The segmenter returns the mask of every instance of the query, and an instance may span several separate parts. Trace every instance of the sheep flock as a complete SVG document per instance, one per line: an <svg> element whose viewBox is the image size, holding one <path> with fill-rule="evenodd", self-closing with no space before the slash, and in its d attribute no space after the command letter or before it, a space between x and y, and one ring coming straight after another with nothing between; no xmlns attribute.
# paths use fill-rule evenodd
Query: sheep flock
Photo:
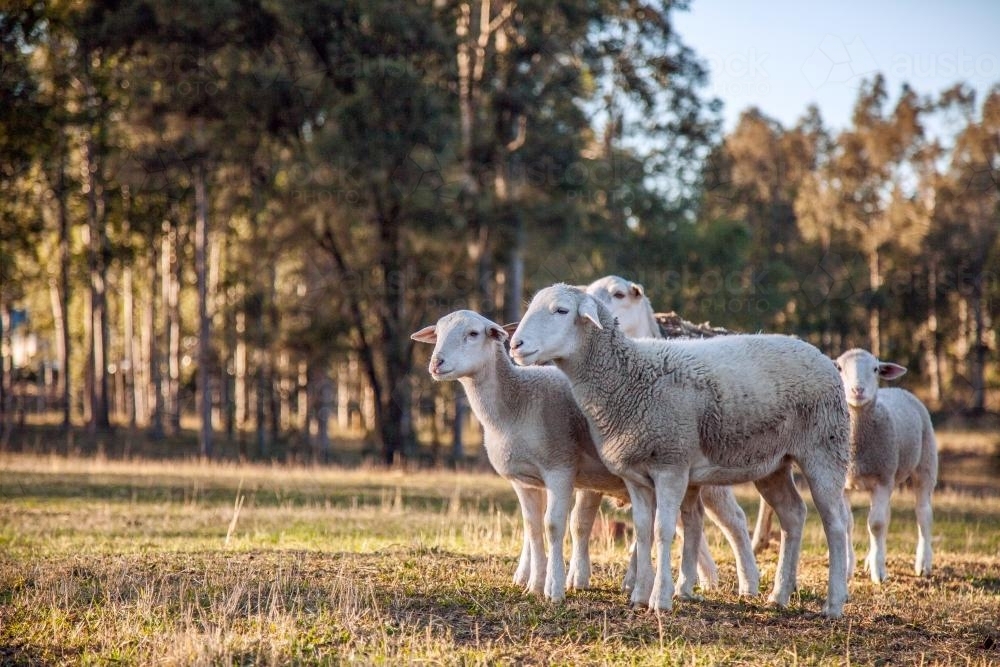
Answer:
<svg viewBox="0 0 1000 667"><path fill-rule="evenodd" d="M821 612L828 618L841 618L855 567L849 490L865 490L872 496L868 522L870 545L864 567L877 585L886 580L886 540L890 497L894 487L909 480L917 497L918 542L914 569L919 576L931 573L931 496L938 474L934 432L926 408L908 391L877 386L902 375L906 369L855 348L833 360L805 341L779 334L738 334L654 312L642 286L613 275L583 286L556 284L537 292L519 323L502 326L472 311L455 311L411 335L414 340L433 345L428 370L434 381L458 380L483 428L485 453L496 472L511 483L520 504L524 528L522 550L513 581L530 592L559 603L568 590L590 586L589 536L604 497L621 507L631 505L634 538L622 587L631 605L656 612L671 610L674 598L693 600L718 584L718 572L702 532L705 515L718 525L734 552L740 596L756 596L760 579L753 551L762 547L761 533L773 511L780 526L779 558L769 602L787 607L796 589L806 507L796 485L793 470L807 483L824 531L828 556L827 596ZM754 544L731 484L753 482L763 498ZM680 566L675 582L670 556L674 535L681 537ZM564 560L563 545L568 526L571 539L569 567Z"/></svg>

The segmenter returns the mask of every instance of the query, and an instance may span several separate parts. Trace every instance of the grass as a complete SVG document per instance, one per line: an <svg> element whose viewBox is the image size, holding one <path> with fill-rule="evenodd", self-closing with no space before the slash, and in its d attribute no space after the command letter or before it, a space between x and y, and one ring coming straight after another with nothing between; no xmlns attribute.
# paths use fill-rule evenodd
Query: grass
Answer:
<svg viewBox="0 0 1000 667"><path fill-rule="evenodd" d="M1000 664L1000 481L993 474L992 494L980 488L993 450L979 442L982 463L974 467L976 492L961 492L963 475L945 470L953 482L935 497L935 574L923 580L911 574L915 534L912 498L906 490L894 496L889 552L890 581L877 588L859 570L843 620L829 621L818 616L826 591L826 557L816 512L810 512L800 570L799 591L788 610L773 609L763 599L739 600L732 556L715 527L707 529L722 577L720 590L706 592L703 602L676 602L673 612L659 615L629 610L619 587L625 564L625 545L605 529L595 540L593 589L570 593L565 604L554 605L525 594L510 582L520 545L520 517L508 484L490 474L200 463L180 461L111 461L94 458L0 454L0 664L515 664L926 664L973 665ZM865 555L864 496L854 497L858 557ZM944 463L953 452L968 452L976 438L942 438ZM775 551L760 556L765 591L770 587L776 564ZM757 501L750 487L737 492L751 517ZM607 509L603 522L626 521L628 515Z"/></svg>

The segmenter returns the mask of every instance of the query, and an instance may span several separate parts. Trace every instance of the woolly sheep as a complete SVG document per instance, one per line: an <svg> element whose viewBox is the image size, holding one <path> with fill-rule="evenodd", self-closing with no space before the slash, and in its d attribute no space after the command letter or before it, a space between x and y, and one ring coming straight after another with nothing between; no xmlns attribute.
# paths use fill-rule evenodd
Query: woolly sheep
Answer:
<svg viewBox="0 0 1000 667"><path fill-rule="evenodd" d="M503 346L509 334L501 326L472 311L460 310L445 316L436 323L412 334L411 339L435 345L428 369L435 381L456 379L462 384L473 410L484 428L484 444L489 461L497 472L511 482L521 506L525 537L514 582L558 602L564 599L567 580L562 551L568 510L575 485L578 489L571 519L572 556L568 576L572 588L587 588L590 576L589 537L603 493L627 503L629 496L622 480L608 471L599 458L584 417L574 402L566 378L555 368L516 368ZM542 528L544 510L544 528L551 552L546 560Z"/></svg>
<svg viewBox="0 0 1000 667"><path fill-rule="evenodd" d="M791 477L791 463L795 461L808 481L825 530L829 552L828 596L822 612L829 617L841 617L847 596L847 520L842 492L848 462L848 414L840 379L833 363L814 347L791 337L769 335L725 336L706 340L676 341L628 338L616 325L608 308L581 290L560 283L536 293L511 340L511 352L518 365L553 363L569 377L574 397L584 412L605 465L625 480L632 503L637 546L637 580L631 596L633 605L647 605L653 610L671 609L674 590L669 555L678 511L684 516L685 543L678 586L681 597L691 597L695 555L701 532L697 486L751 481L777 511L782 528L781 553L771 602L786 606L795 587L805 508ZM658 570L653 571L651 554L655 513Z"/></svg>
<svg viewBox="0 0 1000 667"><path fill-rule="evenodd" d="M759 587L759 573L750 542L745 514L739 505L731 488L727 486L704 486L701 491L709 516L722 530L736 557L740 594L755 595ZM618 276L608 275L587 285L585 291L603 303L615 318L624 333L631 338L662 338L661 331L650 302L641 285ZM715 572L716 568L704 536L698 551L698 567L700 572Z"/></svg>
<svg viewBox="0 0 1000 667"><path fill-rule="evenodd" d="M841 355L835 362L842 378L849 408L851 457L846 488L869 491L871 498L868 520L869 544L866 567L873 582L880 583L886 579L886 535L890 518L890 498L894 487L909 480L915 490L918 533L914 570L918 576L930 575L932 563L931 532L932 516L931 497L936 484L938 464L935 434L927 409L912 393L900 388L879 388L879 379L894 380L906 373L906 368L894 363L881 361L867 351L855 348ZM851 557L849 568L854 565Z"/></svg>
<svg viewBox="0 0 1000 667"><path fill-rule="evenodd" d="M841 374L850 412L851 463L848 472L845 502L853 529L853 515L850 510L849 490L864 490L870 492L870 508L868 517L869 549L864 565L874 583L882 583L886 578L886 536L890 515L889 501L894 486L910 480L915 490L918 537L914 570L919 577L931 572L932 554L930 534L932 519L931 496L937 480L937 455L935 434L926 407L911 393L901 389L877 387L879 379L894 380L906 373L905 367L889 362L881 362L867 351L856 348L844 353L835 362ZM754 552L766 547L769 539L771 516L769 508L762 503L753 539ZM851 549L848 565L849 579L854 569L853 542L848 542Z"/></svg>

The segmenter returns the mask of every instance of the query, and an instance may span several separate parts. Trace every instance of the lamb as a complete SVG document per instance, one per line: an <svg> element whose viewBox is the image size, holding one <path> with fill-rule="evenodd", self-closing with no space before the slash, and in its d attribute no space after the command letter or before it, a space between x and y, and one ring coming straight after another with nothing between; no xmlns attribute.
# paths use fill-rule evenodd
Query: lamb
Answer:
<svg viewBox="0 0 1000 667"><path fill-rule="evenodd" d="M709 516L722 530L736 557L740 594L745 595L755 595L759 587L759 574L749 538L745 514L737 502L730 486L704 486L701 491ZM610 275L594 281L584 288L586 292L601 301L610 311L625 334L633 338L663 338L652 308L642 286L618 276ZM716 567L704 536L699 546L698 567L700 572L716 573Z"/></svg>
<svg viewBox="0 0 1000 667"><path fill-rule="evenodd" d="M826 617L840 618L847 595L847 520L842 492L847 472L849 417L839 375L831 361L810 344L787 336L765 335L723 336L706 340L672 341L627 338L603 303L579 289L560 283L537 292L510 341L514 361L523 366L552 362L569 378L573 397L584 412L604 464L624 479L631 499L636 534L637 576L630 602L658 611L671 609L674 589L669 556L678 511L684 516L685 543L678 586L681 597L691 597L695 555L701 532L697 486L752 481L776 511L782 527L781 550L774 587L769 600L783 607L788 604L795 585L806 508L791 478L791 463L796 463L809 483L826 535L829 552L828 596L822 611ZM654 516L658 566L654 574L651 557Z"/></svg>
<svg viewBox="0 0 1000 667"><path fill-rule="evenodd" d="M902 389L878 388L878 379L895 380L906 372L905 367L889 362L881 362L867 351L855 348L844 353L835 362L843 380L851 418L850 425L851 462L844 497L853 534L853 519L847 490L864 490L870 492L870 508L868 517L869 549L865 566L873 583L882 583L886 578L886 536L890 515L889 501L894 486L911 481L915 491L918 538L914 570L918 576L930 575L932 555L930 534L932 521L931 496L937 480L937 452L935 436L927 408L912 394ZM768 544L771 516L769 508L762 504L753 540L754 553ZM849 579L854 569L853 543L849 541Z"/></svg>
<svg viewBox="0 0 1000 667"><path fill-rule="evenodd" d="M590 575L589 536L604 493L626 504L629 498L623 480L609 472L600 459L583 415L575 405L567 379L555 368L520 368L513 365L503 345L509 336L503 327L474 312L461 310L442 317L437 323L412 334L411 339L435 345L428 370L436 381L456 379L463 385L471 406L484 428L484 445L490 462L496 471L511 482L520 503L524 527L524 541L514 582L555 601L564 600L567 577L571 588L587 588ZM566 527L566 517L575 485L578 489L571 519L572 555L568 575L564 569L562 548ZM542 529L542 511L545 531L551 552L546 562Z"/></svg>
<svg viewBox="0 0 1000 667"><path fill-rule="evenodd" d="M891 362L883 362L867 351L855 348L844 353L836 360L844 385L850 416L850 438L851 456L846 488L869 491L871 497L868 517L869 551L865 562L872 582L881 583L886 579L886 535L890 518L890 498L894 487L909 480L914 487L918 533L914 570L918 576L930 575L932 565L931 531L932 517L931 497L936 484L938 467L936 439L928 411L921 401L908 391L898 388L879 388L879 379L894 380L906 373L906 368ZM850 558L849 572L855 562Z"/></svg>

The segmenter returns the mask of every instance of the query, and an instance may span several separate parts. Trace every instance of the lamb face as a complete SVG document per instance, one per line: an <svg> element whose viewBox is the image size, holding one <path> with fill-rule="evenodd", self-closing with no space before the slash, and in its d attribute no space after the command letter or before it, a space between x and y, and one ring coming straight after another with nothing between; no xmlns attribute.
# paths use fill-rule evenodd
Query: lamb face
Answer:
<svg viewBox="0 0 1000 667"><path fill-rule="evenodd" d="M597 280L586 287L586 292L600 301L609 309L618 322L619 326L626 335L633 338L648 337L660 337L660 333L653 316L652 309L646 297L642 286L618 276L610 275Z"/></svg>
<svg viewBox="0 0 1000 667"><path fill-rule="evenodd" d="M873 355L865 350L853 349L844 353L835 361L844 384L847 401L851 407L859 408L869 404L875 400L878 389L880 379L891 380L898 378L906 372L906 368L897 364L889 362L881 362Z"/></svg>
<svg viewBox="0 0 1000 667"><path fill-rule="evenodd" d="M562 284L557 284L539 291L532 300L511 340L511 355L516 363L523 366L543 363L564 358L571 355L578 350L580 333L577 323L581 318L602 329L599 317L597 300L580 289Z"/></svg>
<svg viewBox="0 0 1000 667"><path fill-rule="evenodd" d="M473 376L493 360L495 352L495 342L507 340L507 334L501 327L475 312L464 310L454 312L441 318L435 325L431 325L411 335L411 339L435 345L428 367L429 373L435 381L454 380L465 377Z"/></svg>

